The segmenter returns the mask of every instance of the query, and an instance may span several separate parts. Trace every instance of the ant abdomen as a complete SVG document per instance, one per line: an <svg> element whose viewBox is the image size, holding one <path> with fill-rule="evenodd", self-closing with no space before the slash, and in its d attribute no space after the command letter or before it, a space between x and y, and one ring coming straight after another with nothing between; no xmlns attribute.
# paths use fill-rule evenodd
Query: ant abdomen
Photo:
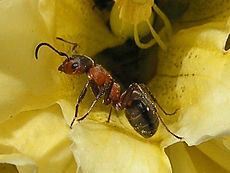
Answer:
<svg viewBox="0 0 230 173"><path fill-rule="evenodd" d="M127 106L125 109L125 114L128 120L131 125L135 130L137 132L142 136L146 138L149 138L153 136L156 132L158 128L159 124L159 122L158 117L154 116L153 117L153 112L155 112L155 110L153 110L146 106L142 101L138 100L133 100L130 106Z"/></svg>

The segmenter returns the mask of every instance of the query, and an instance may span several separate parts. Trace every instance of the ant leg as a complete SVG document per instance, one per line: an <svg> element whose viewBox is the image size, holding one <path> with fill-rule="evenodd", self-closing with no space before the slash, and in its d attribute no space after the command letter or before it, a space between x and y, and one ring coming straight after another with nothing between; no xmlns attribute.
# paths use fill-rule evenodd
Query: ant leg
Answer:
<svg viewBox="0 0 230 173"><path fill-rule="evenodd" d="M78 109L79 105L83 99L85 95L89 84L89 80L88 80L81 93L78 99L76 106L75 115L71 123L70 127L72 130L72 126L76 119L78 114Z"/></svg>
<svg viewBox="0 0 230 173"><path fill-rule="evenodd" d="M78 119L77 120L77 121L81 121L87 117L97 102L102 96L104 93L106 88L105 88L101 90L94 101L91 105L87 113L82 117Z"/></svg>
<svg viewBox="0 0 230 173"><path fill-rule="evenodd" d="M107 105L111 103L111 98L110 97L111 91L114 83L113 79L107 86L107 89L105 89L104 98L104 104ZM108 118L106 122L109 123L111 117L112 107L112 105L109 112L109 114Z"/></svg>
<svg viewBox="0 0 230 173"><path fill-rule="evenodd" d="M110 121L112 110L112 106L111 106L108 118L106 122L109 123Z"/></svg>
<svg viewBox="0 0 230 173"><path fill-rule="evenodd" d="M62 39L64 38L57 37L55 38L62 41L73 45L72 52L72 54L76 54L76 51L75 50L78 45L77 43L66 40Z"/></svg>
<svg viewBox="0 0 230 173"><path fill-rule="evenodd" d="M144 88L146 90L153 100L155 102L165 115L172 115L176 114L176 113L179 109L178 107L174 112L170 113L167 113L161 106L158 102L156 98L155 98L151 92L144 84L140 84L140 86Z"/></svg>
<svg viewBox="0 0 230 173"><path fill-rule="evenodd" d="M54 47L47 43L41 43L36 47L35 52L35 58L38 59L38 52L41 46L47 46L53 50L58 54L61 56L64 56L68 59L69 58L67 54L63 52L61 52L54 48Z"/></svg>
<svg viewBox="0 0 230 173"><path fill-rule="evenodd" d="M168 132L178 139L180 139L180 140L184 138L179 136L178 136L171 131L169 129L164 122L160 115L159 116L157 112L156 114L158 118L161 122Z"/></svg>

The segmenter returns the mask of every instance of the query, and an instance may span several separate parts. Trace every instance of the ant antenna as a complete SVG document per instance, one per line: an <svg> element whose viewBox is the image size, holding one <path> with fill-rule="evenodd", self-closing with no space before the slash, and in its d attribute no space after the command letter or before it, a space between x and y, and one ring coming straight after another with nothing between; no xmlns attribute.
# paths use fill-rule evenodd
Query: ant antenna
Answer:
<svg viewBox="0 0 230 173"><path fill-rule="evenodd" d="M68 59L69 58L67 54L63 52L61 52L55 49L54 47L47 43L41 43L36 47L35 54L35 58L38 59L38 52L41 46L47 46L53 50L58 54L61 56L64 56Z"/></svg>
<svg viewBox="0 0 230 173"><path fill-rule="evenodd" d="M56 37L56 39L60 40L66 43L72 44L73 45L72 52L76 53L75 52L75 50L78 45L77 43L69 41L59 37Z"/></svg>

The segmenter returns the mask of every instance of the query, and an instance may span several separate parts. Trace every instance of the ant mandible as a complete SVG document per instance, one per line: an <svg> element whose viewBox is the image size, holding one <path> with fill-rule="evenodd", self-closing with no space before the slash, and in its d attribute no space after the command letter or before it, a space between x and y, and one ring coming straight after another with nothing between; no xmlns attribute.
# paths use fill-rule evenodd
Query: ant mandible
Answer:
<svg viewBox="0 0 230 173"><path fill-rule="evenodd" d="M111 104L112 105L110 109L109 114L107 121L108 123L110 120L112 109L113 107L117 110L121 110L125 109L125 114L129 122L134 129L138 133L145 138L149 138L153 136L156 132L158 128L159 124L159 120L170 134L179 139L183 139L170 131L159 114L157 110L156 105L162 110L165 115L171 115L175 114L177 110L172 113L165 112L156 99L147 87L143 84L132 83L128 88L128 89L121 94L120 86L112 77L108 71L104 69L101 65L95 64L93 60L89 57L85 55L80 55L75 52L77 45L76 43L65 40L59 37L56 38L62 41L73 45L72 52L72 56L70 57L65 53L59 51L52 46L48 43L41 43L36 47L35 54L35 58L38 59L38 52L41 46L47 46L53 50L61 56L67 57L66 58L63 63L59 66L58 70L67 74L74 75L80 75L86 72L88 79L82 91L81 92L76 105L75 115L70 125L71 129L78 115L78 108L86 93L89 86L91 87L92 91L96 98L91 105L89 109L86 114L76 121L81 121L87 117L90 113L93 108L100 98L104 95L103 103L107 105Z"/></svg>

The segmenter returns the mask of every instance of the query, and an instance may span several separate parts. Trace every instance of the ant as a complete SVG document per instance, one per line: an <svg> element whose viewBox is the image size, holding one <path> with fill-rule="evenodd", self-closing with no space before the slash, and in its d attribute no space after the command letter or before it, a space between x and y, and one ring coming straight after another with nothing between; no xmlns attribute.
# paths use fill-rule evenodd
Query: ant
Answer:
<svg viewBox="0 0 230 173"><path fill-rule="evenodd" d="M128 120L131 125L139 134L145 138L149 138L153 136L156 132L158 128L159 124L159 120L170 134L179 139L183 139L170 131L159 114L157 110L156 105L160 108L165 115L171 115L175 114L177 110L172 113L165 112L156 99L147 87L143 84L132 83L128 88L128 89L121 94L120 86L112 77L109 72L104 69L101 65L95 64L93 60L89 57L85 55L80 55L76 53L75 49L78 45L76 43L65 40L59 37L56 38L62 41L73 45L72 52L72 56L70 57L65 53L57 50L52 46L48 43L41 43L36 47L35 54L35 58L38 59L38 52L41 46L47 46L56 52L58 55L66 57L63 63L59 66L58 70L67 74L72 75L80 75L86 72L88 79L82 91L81 92L76 105L75 115L70 125L71 129L76 119L77 121L81 121L87 117L90 113L93 108L100 98L104 95L103 103L106 105L112 104L107 121L109 123L111 115L112 109L113 107L117 110L125 110L125 114ZM78 108L86 93L89 86L91 87L92 91L96 98L91 105L89 109L85 115L80 118L77 119L78 114Z"/></svg>

